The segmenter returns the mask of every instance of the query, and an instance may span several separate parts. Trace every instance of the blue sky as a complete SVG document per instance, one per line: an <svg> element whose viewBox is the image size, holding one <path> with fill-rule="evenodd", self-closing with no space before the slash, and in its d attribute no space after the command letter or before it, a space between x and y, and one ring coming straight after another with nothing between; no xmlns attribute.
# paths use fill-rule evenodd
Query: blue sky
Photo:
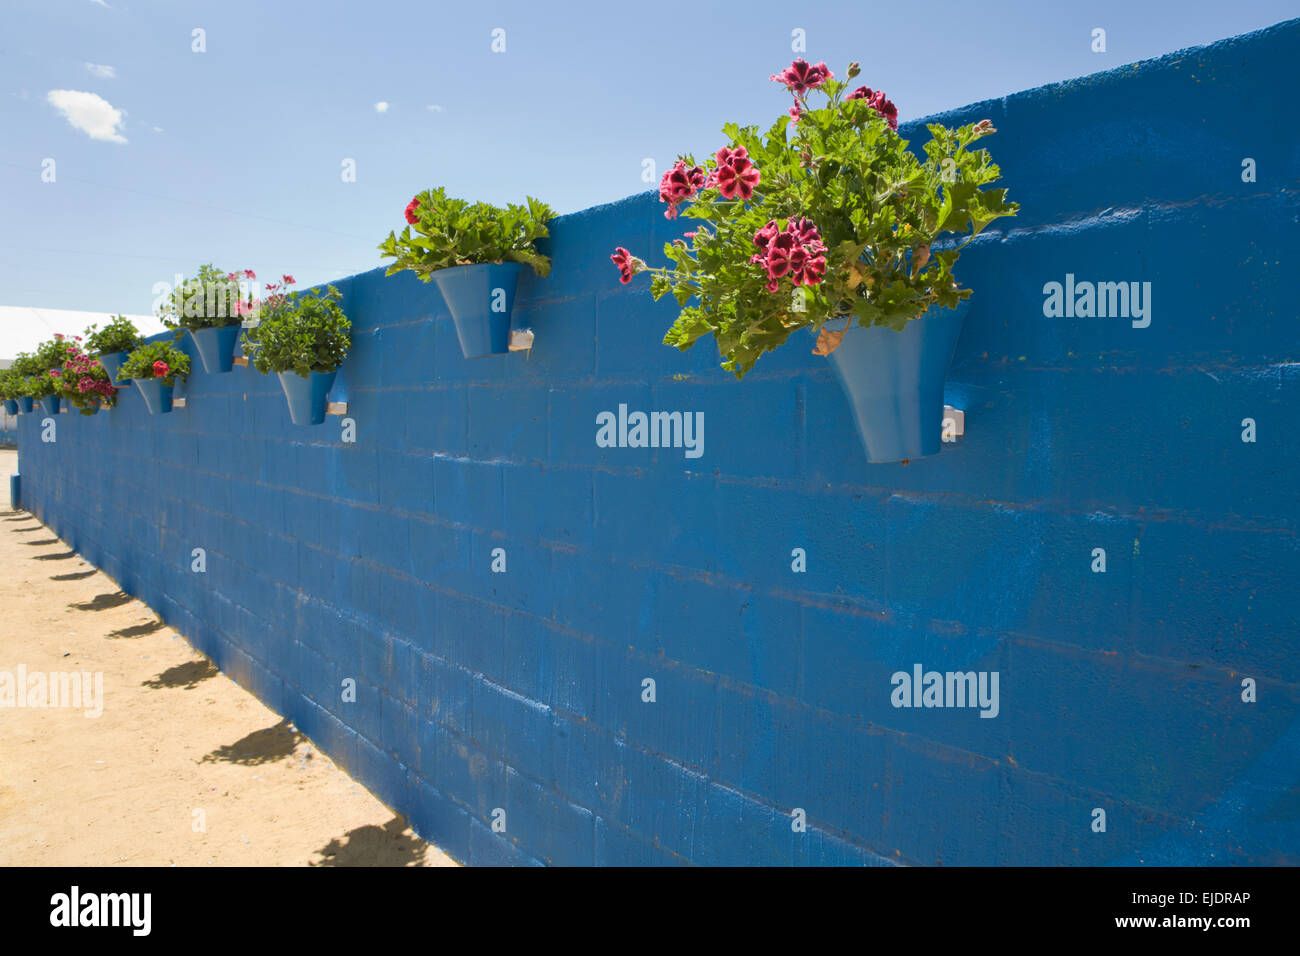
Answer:
<svg viewBox="0 0 1300 956"><path fill-rule="evenodd" d="M1105 69L1260 28L1300 14L1298 0L1212 4L1137 0L1058 4L1040 0L895 2L750 3L484 2L453 4L402 0L287 2L260 0L7 0L0 15L0 305L149 313L153 284L211 261L226 269L253 268L263 277L291 271L304 286L379 266L378 241L403 222L402 209L415 191L439 184L464 197L501 203L532 194L566 213L645 190L641 162L652 157L660 173L680 151L704 154L720 146L723 122L769 123L787 107L787 96L766 77L791 61L792 30L805 31L808 60L825 60L838 75L853 58L863 63L862 82L887 91L905 121L963 104ZM1091 32L1106 29L1107 53L1091 51ZM493 28L505 29L505 53L491 52ZM192 52L194 28L205 30L206 53ZM0 308L0 324L24 321L21 312ZM342 162L356 162L356 182L342 182ZM46 159L55 160L55 182L40 181Z"/></svg>

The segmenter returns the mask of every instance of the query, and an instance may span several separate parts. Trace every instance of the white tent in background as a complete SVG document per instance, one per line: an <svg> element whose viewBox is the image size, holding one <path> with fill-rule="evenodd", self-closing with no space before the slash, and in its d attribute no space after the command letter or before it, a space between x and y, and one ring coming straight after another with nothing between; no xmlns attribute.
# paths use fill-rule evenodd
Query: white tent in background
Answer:
<svg viewBox="0 0 1300 956"><path fill-rule="evenodd" d="M104 326L115 313L108 311L99 312L34 308L28 307L0 306L0 359L13 359L19 352L32 352L41 342L49 339L57 333L69 336L83 335L86 328L93 324ZM153 315L127 315L144 336L151 335L165 330L160 320Z"/></svg>

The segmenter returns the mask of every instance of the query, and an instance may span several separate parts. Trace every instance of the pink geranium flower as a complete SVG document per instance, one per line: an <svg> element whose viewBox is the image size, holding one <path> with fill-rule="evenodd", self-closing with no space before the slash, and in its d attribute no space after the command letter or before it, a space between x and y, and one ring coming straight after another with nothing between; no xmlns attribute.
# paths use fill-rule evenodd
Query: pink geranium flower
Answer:
<svg viewBox="0 0 1300 956"><path fill-rule="evenodd" d="M674 165L661 179L659 192L661 201L668 203L669 207L665 214L665 218L674 219L677 214L677 206L683 201L689 198L706 185L707 178L704 170L701 166L687 167L683 160L678 160Z"/></svg>
<svg viewBox="0 0 1300 956"><path fill-rule="evenodd" d="M748 159L740 160L721 168L717 172L717 180L719 188L724 198L731 199L737 196L745 200L750 199L761 178L759 171Z"/></svg>
<svg viewBox="0 0 1300 956"><path fill-rule="evenodd" d="M711 180L719 189L724 198L732 199L738 196L745 200L750 199L761 180L761 175L748 156L747 150L743 147L732 149L724 147L715 154L717 169L712 173Z"/></svg>
<svg viewBox="0 0 1300 956"><path fill-rule="evenodd" d="M825 253L826 248L814 223L806 218L788 219L784 229L779 230L775 220L770 221L754 235L753 241L760 251L751 258L751 263L764 269L768 278L765 288L774 293L778 291L780 279L789 278L793 285L817 285L823 281L826 267Z"/></svg>
<svg viewBox="0 0 1300 956"><path fill-rule="evenodd" d="M869 87L863 86L855 90L846 97L847 100L856 99L866 99L869 106L885 119L893 130L897 131L898 123L898 112L896 107L891 101L887 99L883 91L874 91Z"/></svg>
<svg viewBox="0 0 1300 956"><path fill-rule="evenodd" d="M779 73L770 76L771 81L783 83L793 94L800 96L834 77L824 62L812 66L801 58L793 61L791 65Z"/></svg>
<svg viewBox="0 0 1300 956"><path fill-rule="evenodd" d="M644 263L633 255L625 248L617 246L615 254L609 257L619 270L621 283L628 284L634 274L644 267Z"/></svg>

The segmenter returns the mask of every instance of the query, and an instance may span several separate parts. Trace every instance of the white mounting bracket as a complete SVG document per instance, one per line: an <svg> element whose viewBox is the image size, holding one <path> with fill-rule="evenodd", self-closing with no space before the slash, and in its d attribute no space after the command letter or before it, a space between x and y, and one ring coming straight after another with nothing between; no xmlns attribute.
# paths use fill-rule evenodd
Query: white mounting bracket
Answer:
<svg viewBox="0 0 1300 956"><path fill-rule="evenodd" d="M945 405L943 411L942 434L942 442L951 443L964 434L964 410L957 409L949 405Z"/></svg>
<svg viewBox="0 0 1300 956"><path fill-rule="evenodd" d="M172 403L174 407L179 407L181 408L186 407L186 399L182 397L180 398L174 398Z"/></svg>
<svg viewBox="0 0 1300 956"><path fill-rule="evenodd" d="M521 330L511 330L508 348L511 351L529 350L533 347L534 337L534 332L530 329L523 329Z"/></svg>
<svg viewBox="0 0 1300 956"><path fill-rule="evenodd" d="M339 416L346 415L348 410L348 402L327 402L326 409L326 414Z"/></svg>

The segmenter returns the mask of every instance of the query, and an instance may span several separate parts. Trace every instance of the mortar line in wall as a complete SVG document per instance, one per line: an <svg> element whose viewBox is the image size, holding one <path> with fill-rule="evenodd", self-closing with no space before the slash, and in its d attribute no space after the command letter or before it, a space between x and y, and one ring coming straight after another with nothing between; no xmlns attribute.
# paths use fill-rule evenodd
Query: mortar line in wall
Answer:
<svg viewBox="0 0 1300 956"><path fill-rule="evenodd" d="M1181 199L1170 198L1162 199L1145 198L1136 206L1105 206L1094 212L1080 211L1055 218L1046 222L985 230L970 245L980 245L992 242L1013 241L1061 233L1075 233L1085 229L1127 224L1142 215L1148 206L1151 210L1160 212L1191 209L1199 207L1216 208L1237 204L1289 198L1291 191L1285 182L1274 189L1262 189L1242 196L1227 193L1199 194Z"/></svg>
<svg viewBox="0 0 1300 956"><path fill-rule="evenodd" d="M1197 512L1156 507L1135 512L1110 512L1066 507L1047 499L1030 499L1015 501L976 498L957 491L899 490L890 486L859 485L848 483L833 484L812 479L760 478L738 475L683 471L684 479L714 481L723 484L799 492L826 491L841 497L869 494L878 499L940 503L948 501L959 507L982 511L991 506L1013 512L1046 513L1067 518L1092 518L1101 514L1108 522L1141 521L1175 522L1208 531L1272 534L1295 537L1298 531L1293 528L1260 525L1251 520L1233 523L1210 521ZM381 504L311 491L295 486L238 478L228 472L219 472L162 462L170 467L256 487L288 492L324 501L338 502L372 511L390 513L408 520L414 519L456 529L508 534L502 530L457 523L441 517L434 512L416 512ZM534 468L545 470L611 474L633 478L647 477L645 469L502 458L478 459L447 453L432 453L429 458L460 464L488 465ZM376 449L410 457L425 457L414 450ZM127 454L128 458L142 462L154 460ZM552 539L528 539L528 541L545 542ZM329 444L310 447L336 447Z"/></svg>
<svg viewBox="0 0 1300 956"><path fill-rule="evenodd" d="M950 501L961 507L982 510L991 505L1012 511L1055 514L1063 517L1088 518L1101 513L1110 521L1173 521L1205 530L1273 534L1295 537L1297 529L1257 524L1251 520L1235 522L1212 521L1197 512L1156 507L1149 511L1125 512L1105 512L1065 506L1048 499L1029 499L1014 502L978 498L956 491L899 490L890 486L827 483L809 478L771 478L685 470L682 474L686 480L710 480L725 484L809 493L819 491L845 496L868 494L886 500L895 498L905 501L943 502ZM504 457L481 459L453 453L433 452L428 458L458 464L520 467L559 471L579 471L639 478L647 476L647 469L576 463L560 463ZM167 465L217 478L294 493L322 500L344 502L350 505L412 517L457 528L474 528L446 521L431 512L415 512L303 489L295 486L237 478L228 472L215 472L199 467L182 466L163 461ZM375 454L385 451L411 457L425 457L422 450L385 448L375 450ZM155 462L151 458L124 453L125 457L142 462ZM332 448L341 446L320 444L307 447ZM1262 516L1258 522L1278 519Z"/></svg>
<svg viewBox="0 0 1300 956"><path fill-rule="evenodd" d="M824 488L850 495L866 493L908 500L935 501L952 500L960 506L980 509L992 505L1013 511L1048 512L1066 517L1091 517L1099 512L1064 507L1045 499L1012 502L973 498L958 492L918 490L903 492L884 486L825 483ZM1108 520L1176 521L1207 530L1295 535L1295 529L1258 526L1249 521L1233 523L1209 521L1198 513L1175 509L1157 508L1150 512L1103 512ZM167 466L247 484L290 492L318 499L341 502L378 511L388 511L460 529L483 530L447 521L427 512L410 512L403 509L387 508L375 502L363 501L305 490L299 487L238 479L227 472L216 472L195 466L176 465L163 461ZM507 458L479 459L448 453L434 452L428 457L455 463L537 468L559 471L577 470L592 473L606 473L629 477L645 477L645 469ZM758 478L746 476L683 471L686 480L698 478L728 484L799 491L823 490L823 483L809 479ZM424 457L423 450L407 449L376 449L376 454L383 451L414 457ZM137 461L156 463L153 459L124 452L123 456ZM303 447L334 448L342 446L324 443L313 443Z"/></svg>

